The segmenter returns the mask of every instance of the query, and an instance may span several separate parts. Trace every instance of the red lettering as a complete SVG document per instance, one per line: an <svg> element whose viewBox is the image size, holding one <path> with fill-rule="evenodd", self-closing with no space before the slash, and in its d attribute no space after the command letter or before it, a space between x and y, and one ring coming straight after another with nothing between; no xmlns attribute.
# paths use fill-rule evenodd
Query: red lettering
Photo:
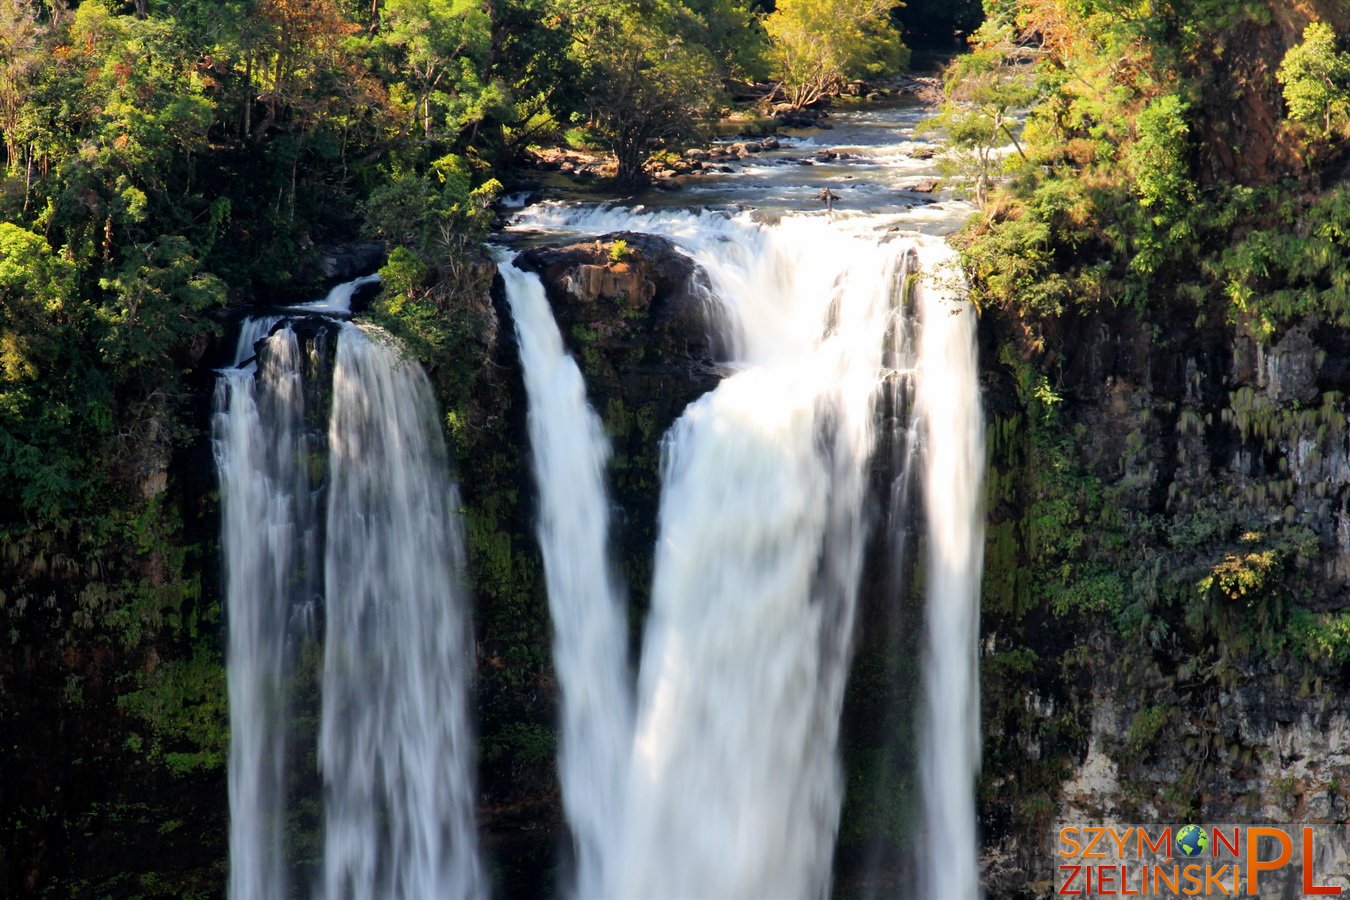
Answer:
<svg viewBox="0 0 1350 900"><path fill-rule="evenodd" d="M1080 895L1084 892L1080 890L1071 890L1068 888L1083 867L1075 865L1061 865L1059 870L1068 872L1067 876L1057 892L1058 895Z"/></svg>
<svg viewBox="0 0 1350 900"><path fill-rule="evenodd" d="M1113 867L1098 867L1098 894L1117 894L1115 881L1116 869Z"/></svg>
<svg viewBox="0 0 1350 900"><path fill-rule="evenodd" d="M1303 893L1318 895L1338 895L1342 893L1342 888L1338 886L1314 885L1313 880L1314 876L1313 869L1315 858L1313 841L1312 828L1305 826L1302 830L1303 873Z"/></svg>
<svg viewBox="0 0 1350 900"><path fill-rule="evenodd" d="M1233 839L1231 843L1226 839L1223 833L1220 829L1216 828L1212 829L1212 839L1213 855L1217 857L1219 852L1219 845L1222 843L1227 850L1236 858L1240 858L1241 854L1240 850L1241 844L1239 828L1234 827L1233 832Z"/></svg>
<svg viewBox="0 0 1350 900"><path fill-rule="evenodd" d="M1121 867L1121 878L1122 882L1120 894L1125 895L1138 895L1145 891L1147 886L1144 884L1143 888L1133 890L1129 888L1129 869L1123 865ZM1141 876L1146 882L1147 872L1147 868L1141 865L1140 870Z"/></svg>

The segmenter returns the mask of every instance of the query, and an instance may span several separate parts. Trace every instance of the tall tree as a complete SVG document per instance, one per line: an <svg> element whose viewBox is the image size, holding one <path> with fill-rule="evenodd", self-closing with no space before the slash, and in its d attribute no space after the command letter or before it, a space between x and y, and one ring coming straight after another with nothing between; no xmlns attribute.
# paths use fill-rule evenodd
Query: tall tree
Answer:
<svg viewBox="0 0 1350 900"><path fill-rule="evenodd" d="M765 19L764 25L771 42L770 59L776 77L781 80L789 101L794 108L806 107L838 92L851 79L897 72L908 62L908 53L891 21L891 11L898 5L896 0L778 0L776 11Z"/></svg>
<svg viewBox="0 0 1350 900"><path fill-rule="evenodd" d="M480 114L487 94L494 92L485 72L491 48L491 20L487 6L475 0L385 0L377 41L391 54L400 87L394 96L409 108L410 120L430 139L435 128L447 128L453 133Z"/></svg>
<svg viewBox="0 0 1350 900"><path fill-rule="evenodd" d="M645 179L643 165L654 150L677 145L695 133L701 118L717 101L718 67L707 49L672 29L670 15L653 15L653 9L626 3L614 3L599 13L585 19L576 34L573 51L584 73L586 104L594 128L606 141L616 156L618 167L617 182L624 190L638 187Z"/></svg>
<svg viewBox="0 0 1350 900"><path fill-rule="evenodd" d="M32 6L22 0L0 0L0 130L3 134L6 167L12 170L20 164L21 114L42 58L39 38L45 30L37 20L36 13Z"/></svg>

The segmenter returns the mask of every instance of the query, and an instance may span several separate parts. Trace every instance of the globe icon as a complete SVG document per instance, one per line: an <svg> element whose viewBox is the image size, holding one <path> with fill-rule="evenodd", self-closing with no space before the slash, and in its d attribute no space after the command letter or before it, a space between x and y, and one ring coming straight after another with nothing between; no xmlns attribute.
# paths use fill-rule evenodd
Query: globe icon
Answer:
<svg viewBox="0 0 1350 900"><path fill-rule="evenodd" d="M1195 825L1188 825L1181 828L1177 833L1175 840L1175 846L1179 855L1189 858L1198 856L1205 851L1209 843L1209 837L1203 829Z"/></svg>

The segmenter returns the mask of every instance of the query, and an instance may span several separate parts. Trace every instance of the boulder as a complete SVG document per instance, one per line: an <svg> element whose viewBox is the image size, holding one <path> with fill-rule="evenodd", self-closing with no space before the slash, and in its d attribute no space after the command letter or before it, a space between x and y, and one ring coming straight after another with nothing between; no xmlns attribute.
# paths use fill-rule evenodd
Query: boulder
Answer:
<svg viewBox="0 0 1350 900"><path fill-rule="evenodd" d="M911 192L928 194L936 191L940 183L938 178L923 178L909 184L902 185L900 189Z"/></svg>
<svg viewBox="0 0 1350 900"><path fill-rule="evenodd" d="M320 257L318 267L324 278L337 282L349 281L362 276L370 274L382 267L387 257L387 248L383 242L374 241L341 244L328 248Z"/></svg>

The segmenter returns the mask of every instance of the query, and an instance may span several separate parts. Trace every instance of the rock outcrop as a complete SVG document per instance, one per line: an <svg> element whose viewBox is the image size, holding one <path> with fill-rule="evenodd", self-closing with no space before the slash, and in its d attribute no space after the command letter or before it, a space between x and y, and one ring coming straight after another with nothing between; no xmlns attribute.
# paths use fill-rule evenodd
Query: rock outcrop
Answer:
<svg viewBox="0 0 1350 900"><path fill-rule="evenodd" d="M1345 821L1350 804L1345 664L1334 635L1350 604L1350 384L1348 331L1306 321L1260 342L1238 325L1197 325L1194 311L1111 309L1056 319L1042 350L1019 342L1023 324L986 314L982 324L982 356L993 453L982 649L985 762L981 799L987 890L1000 897L1049 897L1056 862L1050 842L1056 822L1332 823ZM1044 387L1058 398L1049 419L1016 399L1020 365L1014 347L1058 378ZM1319 870L1334 884L1346 883L1350 860L1343 855Z"/></svg>

